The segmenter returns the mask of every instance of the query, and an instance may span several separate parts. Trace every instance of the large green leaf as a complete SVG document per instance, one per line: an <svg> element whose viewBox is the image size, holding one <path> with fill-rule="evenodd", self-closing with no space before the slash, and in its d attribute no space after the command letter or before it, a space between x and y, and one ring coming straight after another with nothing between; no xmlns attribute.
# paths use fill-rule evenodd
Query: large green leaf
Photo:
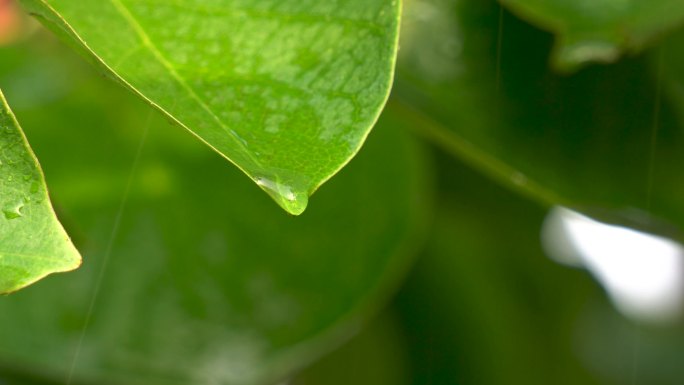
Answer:
<svg viewBox="0 0 684 385"><path fill-rule="evenodd" d="M58 221L50 203L41 169L3 95L0 90L0 208L2 212L0 216L0 294L15 291L32 283L51 273L63 272L75 269L80 265L80 256Z"/></svg>
<svg viewBox="0 0 684 385"><path fill-rule="evenodd" d="M432 0L422 3L421 7L432 7L431 18L417 17L415 9L407 5L405 37L398 73L395 108L408 123L417 125L421 131L454 154L476 166L499 181L548 205L560 204L578 207L617 210L632 208L647 210L680 226L684 226L684 182L679 165L684 164L684 131L670 107L671 100L664 93L657 109L658 87L651 57L642 56L613 65L589 67L572 76L559 76L549 69L546 60L551 44L550 37L509 15L505 14L500 73L496 67L499 8L495 2L475 0L462 1ZM439 42L426 39L437 29L454 31L450 42ZM424 64L427 57L439 72ZM520 55L528 47L538 47ZM409 103L410 108L396 108Z"/></svg>
<svg viewBox="0 0 684 385"><path fill-rule="evenodd" d="M186 133L153 119L103 280L99 296L75 366L75 383L148 384L228 384L261 383L280 378L314 359L357 329L360 323L379 308L405 271L421 237L428 201L425 163L412 140L389 122L381 123L371 136L366 149L339 176L337 182L320 189L318 207L297 218L283 215L255 185L240 182L241 174L201 144L187 140ZM94 78L83 79L81 67L59 72L60 64L50 60L41 65L59 89L59 79L71 78L77 89L67 93L65 101L34 104L17 111L35 137L34 144L48 172L55 201L59 202L74 239L82 245L87 264L73 275L43 283L0 302L0 364L63 378L71 365L91 297L136 150L143 130L133 123L148 114L146 105L131 105L132 99ZM28 86L34 77L21 75L23 66L17 64L17 73L7 78ZM52 122L51 129L42 128L44 120ZM25 57L36 66L37 57Z"/></svg>
<svg viewBox="0 0 684 385"><path fill-rule="evenodd" d="M587 62L614 62L623 52L632 53L640 51L652 40L684 22L684 2L679 0L540 0L500 0L503 4L521 16L557 34L557 44L554 55L555 62L561 69L572 70Z"/></svg>
<svg viewBox="0 0 684 385"><path fill-rule="evenodd" d="M49 27L68 40L106 71L235 164L290 213L299 214L306 208L309 195L344 166L360 148L386 101L392 80L398 38L399 0L267 0L204 0L182 1L148 0L23 0L23 4Z"/></svg>

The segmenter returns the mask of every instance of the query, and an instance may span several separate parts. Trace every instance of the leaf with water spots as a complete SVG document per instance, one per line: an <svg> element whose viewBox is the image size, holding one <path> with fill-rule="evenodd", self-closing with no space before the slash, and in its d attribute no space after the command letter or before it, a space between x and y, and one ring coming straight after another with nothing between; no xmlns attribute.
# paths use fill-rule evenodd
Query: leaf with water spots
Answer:
<svg viewBox="0 0 684 385"><path fill-rule="evenodd" d="M520 16L556 34L557 38L553 59L558 68L562 70L573 70L589 62L614 62L624 53L634 53L643 50L652 40L682 24L684 20L684 1L677 0L502 0L504 5Z"/></svg>
<svg viewBox="0 0 684 385"><path fill-rule="evenodd" d="M288 212L298 215L305 209L310 195L344 166L359 150L385 103L391 85L398 40L399 0L211 0L169 1L163 0L22 0L23 4L47 26L73 43L92 61L239 167Z"/></svg>
<svg viewBox="0 0 684 385"><path fill-rule="evenodd" d="M80 263L80 256L58 221L50 204L43 176L36 159L31 150L2 93L0 92L0 208L2 212L0 219L0 294L15 291L32 283L51 273L68 271L77 268Z"/></svg>

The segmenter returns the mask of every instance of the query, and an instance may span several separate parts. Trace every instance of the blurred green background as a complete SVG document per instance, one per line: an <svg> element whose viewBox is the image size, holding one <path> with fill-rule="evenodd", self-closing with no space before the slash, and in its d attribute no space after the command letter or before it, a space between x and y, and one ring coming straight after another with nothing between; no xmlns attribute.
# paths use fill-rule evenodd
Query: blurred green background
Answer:
<svg viewBox="0 0 684 385"><path fill-rule="evenodd" d="M600 209L640 208L676 227L684 223L681 120L683 115L679 43L684 32L673 32L644 51L613 64L590 65L572 74L558 74L550 65L554 37L488 0L407 0L398 73L393 98L358 159L313 197L309 211L300 219L287 216L232 166L87 65L68 48L27 18L0 43L0 84L42 164L58 215L85 257L80 271L52 277L15 295L0 298L0 385L63 384L73 364L76 384L222 384L263 383L302 385L553 384L684 384L684 330L680 321L658 326L629 319L617 312L599 283L585 270L565 267L549 259L541 247L541 228L552 202ZM83 345L77 348L99 272L105 273ZM655 104L662 96L657 143L651 144ZM120 232L111 233L121 212ZM648 161L654 148L655 170Z"/></svg>

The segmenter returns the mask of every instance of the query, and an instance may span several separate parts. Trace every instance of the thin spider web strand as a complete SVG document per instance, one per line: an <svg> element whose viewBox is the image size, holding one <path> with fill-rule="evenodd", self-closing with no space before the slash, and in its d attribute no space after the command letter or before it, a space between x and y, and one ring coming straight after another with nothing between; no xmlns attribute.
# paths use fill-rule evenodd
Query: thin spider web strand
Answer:
<svg viewBox="0 0 684 385"><path fill-rule="evenodd" d="M653 113L653 117L651 135L649 146L649 161L647 179L647 194L646 199L647 209L651 210L652 197L654 181L655 165L656 161L655 157L657 148L657 139L660 126L660 117L662 93L663 49L659 47L657 59L655 101L654 99Z"/></svg>
<svg viewBox="0 0 684 385"><path fill-rule="evenodd" d="M654 181L658 133L660 126L660 119L662 92L663 54L663 49L659 47L656 65L656 85L653 110L653 116L650 141L649 144L646 201L646 207L649 212L651 211ZM631 372L631 385L637 385L638 381L639 367L639 363L641 351L641 324L637 321L634 326L634 345L632 353Z"/></svg>
<svg viewBox="0 0 684 385"><path fill-rule="evenodd" d="M144 125L144 128L132 162L131 169L116 213L111 232L109 236L103 257L103 261L98 273L94 286L86 314L86 316L72 360L65 383L67 385L71 385L84 340L91 321L95 306L100 293L101 285L105 275L116 239L118 234L123 215L137 171L143 149L146 142L150 127L152 115L151 111Z"/></svg>
<svg viewBox="0 0 684 385"><path fill-rule="evenodd" d="M496 68L495 83L496 87L496 91L497 97L500 93L501 83L501 66L502 52L503 30L504 10L503 5L499 3L499 7L498 28L497 37Z"/></svg>

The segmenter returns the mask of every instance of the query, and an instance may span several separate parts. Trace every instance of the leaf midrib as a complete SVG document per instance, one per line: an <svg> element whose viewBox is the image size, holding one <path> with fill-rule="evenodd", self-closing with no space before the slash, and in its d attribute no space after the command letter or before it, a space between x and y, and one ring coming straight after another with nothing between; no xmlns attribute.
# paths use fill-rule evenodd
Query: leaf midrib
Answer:
<svg viewBox="0 0 684 385"><path fill-rule="evenodd" d="M219 126L232 140L235 145L241 149L256 166L263 170L264 166L260 162L233 132L230 128L226 126L209 106L195 91L181 75L176 70L171 62L164 56L139 22L124 3L119 0L109 0L111 4L136 33L143 44L157 60L169 73L172 77L191 97L202 109L206 111ZM231 160L228 155L217 149L222 155Z"/></svg>

